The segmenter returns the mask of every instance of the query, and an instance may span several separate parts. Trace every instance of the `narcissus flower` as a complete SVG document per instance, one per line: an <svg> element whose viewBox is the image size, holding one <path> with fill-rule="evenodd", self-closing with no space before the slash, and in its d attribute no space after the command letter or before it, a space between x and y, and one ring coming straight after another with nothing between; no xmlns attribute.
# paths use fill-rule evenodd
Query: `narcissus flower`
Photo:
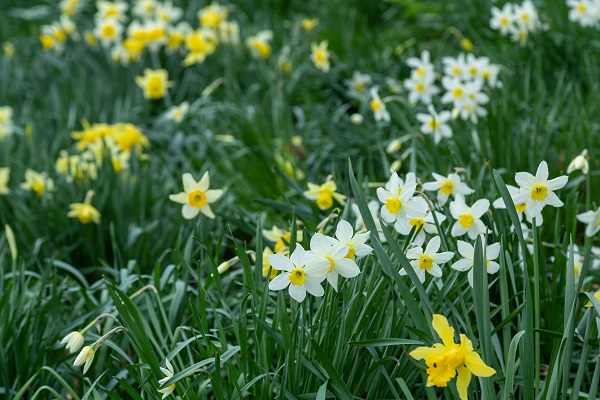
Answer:
<svg viewBox="0 0 600 400"><path fill-rule="evenodd" d="M444 138L448 138L452 137L452 130L448 124L452 117L450 111L443 111L438 114L431 103L428 107L429 114L421 113L416 115L417 120L421 123L420 132L426 135L433 135L434 143L437 144Z"/></svg>
<svg viewBox="0 0 600 400"><path fill-rule="evenodd" d="M313 30L319 24L319 20L315 18L311 19L307 18L303 18L301 22L302 27L305 32L309 32Z"/></svg>
<svg viewBox="0 0 600 400"><path fill-rule="evenodd" d="M452 265L451 268L461 272L468 271L468 280L471 287L473 287L473 277L474 255L474 246L464 241L457 240L457 246L459 253L463 258ZM499 264L495 261L498 257L500 253L501 247L500 243L494 243L485 247L486 267L487 274L495 274L500 268ZM483 246L485 246L485 242L483 242Z"/></svg>
<svg viewBox="0 0 600 400"><path fill-rule="evenodd" d="M588 154L587 150L583 150L581 154L575 157L569 164L567 170L567 174L571 174L573 172L577 170L581 170L583 174L587 174L589 170Z"/></svg>
<svg viewBox="0 0 600 400"><path fill-rule="evenodd" d="M457 378L457 388L461 400L468 400L467 389L473 375L483 377L489 377L497 373L494 369L486 365L477 352L475 352L471 340L464 334L460 334L460 344L454 343L454 330L443 315L433 314L432 325L443 343L434 343L432 347L418 347L409 354L417 360L425 359L428 377L427 386L447 387L448 382L455 377Z"/></svg>
<svg viewBox="0 0 600 400"><path fill-rule="evenodd" d="M23 190L35 192L40 199L46 192L50 192L54 191L54 182L51 178L47 177L47 173L39 173L31 169L27 169L25 172L25 182L20 185Z"/></svg>
<svg viewBox="0 0 600 400"><path fill-rule="evenodd" d="M458 194L453 202L450 203L450 209L452 217L456 220L455 224L453 225L451 233L453 237L463 236L466 232L470 239L474 240L478 235L487 233L487 229L481 218L489 209L489 200L485 199L478 200L470 207L466 204L463 196Z"/></svg>
<svg viewBox="0 0 600 400"><path fill-rule="evenodd" d="M315 255L315 257L321 260L325 260L329 266L326 277L329 284L337 291L338 276L340 275L346 278L351 278L356 276L360 273L360 269L352 259L346 257L350 251L349 246L343 244L336 240L318 233L311 238L310 244L311 250Z"/></svg>
<svg viewBox="0 0 600 400"><path fill-rule="evenodd" d="M326 210L332 207L334 198L339 204L344 205L345 203L346 196L336 192L337 186L333 180L329 180L321 185L317 185L312 183L307 184L309 190L304 192L304 196L310 200L316 201L317 206L322 210Z"/></svg>
<svg viewBox="0 0 600 400"><path fill-rule="evenodd" d="M378 88L371 88L369 92L371 97L370 103L369 104L371 109L374 114L375 121L379 121L390 122L391 118L389 112L388 112L385 104L378 94Z"/></svg>
<svg viewBox="0 0 600 400"><path fill-rule="evenodd" d="M259 58L268 58L271 54L271 47L270 43L274 33L270 30L264 30L246 39L246 44L251 51L254 57Z"/></svg>
<svg viewBox="0 0 600 400"><path fill-rule="evenodd" d="M165 116L167 119L172 120L178 123L182 121L183 119L187 114L189 110L189 104L187 101L183 101L179 106L174 106L170 108Z"/></svg>
<svg viewBox="0 0 600 400"><path fill-rule="evenodd" d="M75 360L73 365L75 366L84 365L83 374L87 372L93 361L95 354L94 350L93 346L85 346L81 351Z"/></svg>
<svg viewBox="0 0 600 400"><path fill-rule="evenodd" d="M377 194L378 198L383 204L380 211L383 219L388 223L405 224L410 217L424 215L428 209L428 205L424 199L419 197L413 197L416 187L416 182L407 180L405 184L394 171L391 177L385 188L377 188Z"/></svg>
<svg viewBox="0 0 600 400"><path fill-rule="evenodd" d="M513 198L515 204L521 204L526 203L525 213L532 219L539 215L546 205L550 205L554 207L562 207L564 204L553 191L563 188L568 181L568 177L563 175L548 181L548 165L544 160L539 165L535 177L527 172L519 172L515 175L515 179L520 188L520 193Z"/></svg>
<svg viewBox="0 0 600 400"><path fill-rule="evenodd" d="M182 177L184 192L169 195L170 200L183 205L182 210L182 214L185 219L192 219L197 216L200 212L209 218L213 219L215 217L209 204L213 203L221 197L223 193L222 189L209 190L210 182L209 172L205 172L200 181L196 182L190 173L184 173Z"/></svg>
<svg viewBox="0 0 600 400"><path fill-rule="evenodd" d="M203 63L208 56L214 53L218 44L218 37L213 29L201 28L187 34L185 41L185 45L188 52L183 62L183 66L189 66L197 63L199 64Z"/></svg>
<svg viewBox="0 0 600 400"><path fill-rule="evenodd" d="M263 277L267 277L268 276L270 280L274 279L277 275L279 270L272 268L268 260L268 257L274 254L272 250L268 247L265 247L263 251L263 260L262 258L263 265L263 270L262 268ZM285 256L284 252L279 253Z"/></svg>
<svg viewBox="0 0 600 400"><path fill-rule="evenodd" d="M450 195L455 196L459 194L464 196L472 194L474 190L468 187L461 179L459 175L455 173L451 173L446 177L445 177L434 172L432 175L435 180L434 182L428 182L423 184L423 189L429 191L437 191L437 200L439 205L441 206L445 205Z"/></svg>
<svg viewBox="0 0 600 400"><path fill-rule="evenodd" d="M320 283L324 280L330 265L329 261L320 257L315 257L313 253L305 251L303 247L298 244L289 259L281 254L276 254L269 256L268 260L272 267L283 272L272 280L269 284L269 290L282 290L289 286L289 293L292 298L299 302L304 300L307 292L314 296L319 297L323 296L324 290Z"/></svg>
<svg viewBox="0 0 600 400"><path fill-rule="evenodd" d="M329 59L330 55L328 49L328 40L323 40L320 44L314 43L311 44L311 59L316 68L324 72L328 72L330 68L330 63Z"/></svg>
<svg viewBox="0 0 600 400"><path fill-rule="evenodd" d="M445 263L452 259L454 252L447 252L437 253L440 247L441 241L439 236L435 236L428 243L424 251L422 247L415 247L408 250L406 256L410 261L411 265L415 271L421 283L425 282L425 273L426 271L431 275L438 278L442 276L442 271L439 265ZM405 270L401 268L400 275L405 275L407 274Z"/></svg>
<svg viewBox="0 0 600 400"><path fill-rule="evenodd" d="M165 361L165 367L167 368L160 367L161 372L166 376L158 381L159 385L162 386L166 382L171 379L174 375L174 369L172 365L167 358ZM172 393L175 389L175 384L172 384L162 389L158 389L158 392L162 394L162 399L164 399Z"/></svg>
<svg viewBox="0 0 600 400"><path fill-rule="evenodd" d="M587 224L585 232L586 236L593 237L600 229L600 207L596 210L591 210L578 215L577 214L577 219L581 222Z"/></svg>
<svg viewBox="0 0 600 400"><path fill-rule="evenodd" d="M7 187L10 175L10 168L8 167L3 167L5 168L0 168L0 195L5 195L9 193L10 193L10 189Z"/></svg>
<svg viewBox="0 0 600 400"><path fill-rule="evenodd" d="M211 4L205 7L198 11L197 15L200 23L203 27L207 28L216 29L222 21L226 20L229 12L227 6L222 6L217 2L212 2Z"/></svg>
<svg viewBox="0 0 600 400"><path fill-rule="evenodd" d="M168 72L164 69L154 70L146 68L143 76L137 76L135 79L136 84L143 89L145 99L160 99L164 97L168 88L172 87L175 83L168 81Z"/></svg>
<svg viewBox="0 0 600 400"><path fill-rule="evenodd" d="M78 351L83 345L85 340L83 335L78 331L73 331L67 335L61 340L60 344L66 344L65 348L71 353Z"/></svg>
<svg viewBox="0 0 600 400"><path fill-rule="evenodd" d="M348 246L349 250L345 257L353 260L355 258L361 258L370 254L373 250L373 248L365 243L369 238L370 234L369 230L363 233L355 233L350 223L344 220L340 220L336 228L335 236L341 244Z"/></svg>
<svg viewBox="0 0 600 400"><path fill-rule="evenodd" d="M533 221L529 214L525 213L526 208L528 204L525 202L520 204L516 203L514 199L519 193L519 188L511 185L506 185L507 188L515 206L519 221L522 221L523 215L524 213L527 220L530 224L534 222ZM506 205L502 197L496 199L492 204L493 207L499 209L506 209ZM541 213L536 217L536 226L541 226L543 223L543 217Z"/></svg>
<svg viewBox="0 0 600 400"><path fill-rule="evenodd" d="M351 79L345 81L348 87L349 95L354 98L360 99L364 97L367 92L368 86L371 84L372 80L371 76L367 74L364 74L358 71L354 71Z"/></svg>
<svg viewBox="0 0 600 400"><path fill-rule="evenodd" d="M439 232L436 223L437 218L437 224L441 225L447 218L445 215L436 211L432 212L428 212L419 216L413 216L409 219L408 219L406 224L396 224L396 228L399 233L403 235L409 235L413 228L416 228L417 233L413 238L411 242L421 247L424 243L426 238L426 234L437 235ZM435 219L433 214L433 213L435 213Z"/></svg>
<svg viewBox="0 0 600 400"><path fill-rule="evenodd" d="M91 205L91 200L93 196L94 192L89 190L83 203L74 203L69 206L71 210L68 212L67 216L72 218L76 218L83 224L87 224L91 222L98 224L100 223L101 215L95 207Z"/></svg>

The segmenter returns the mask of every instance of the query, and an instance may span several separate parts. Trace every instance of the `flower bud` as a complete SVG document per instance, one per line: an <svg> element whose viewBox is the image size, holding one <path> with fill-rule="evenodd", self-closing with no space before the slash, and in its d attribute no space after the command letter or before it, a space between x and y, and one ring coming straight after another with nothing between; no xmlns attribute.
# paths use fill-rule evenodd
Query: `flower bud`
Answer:
<svg viewBox="0 0 600 400"><path fill-rule="evenodd" d="M581 170L583 174L587 174L589 170L589 164L587 159L588 153L585 149L581 154L575 157L570 163L567 169L567 173L570 174L576 170Z"/></svg>
<svg viewBox="0 0 600 400"><path fill-rule="evenodd" d="M65 336L61 341L61 344L66 344L65 348L71 353L73 353L79 350L83 346L84 342L84 336L78 331L74 331Z"/></svg>
<svg viewBox="0 0 600 400"><path fill-rule="evenodd" d="M350 116L350 121L355 125L360 125L362 124L364 119L362 115L357 113L355 113Z"/></svg>

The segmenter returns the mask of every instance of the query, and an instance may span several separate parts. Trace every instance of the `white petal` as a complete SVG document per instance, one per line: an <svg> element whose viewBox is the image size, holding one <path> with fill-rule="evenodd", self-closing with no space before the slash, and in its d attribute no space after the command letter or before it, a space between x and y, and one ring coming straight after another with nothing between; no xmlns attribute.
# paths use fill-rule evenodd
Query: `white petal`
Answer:
<svg viewBox="0 0 600 400"><path fill-rule="evenodd" d="M184 192L181 192L181 193L169 195L169 199L174 202L181 204L185 204L188 203L188 194Z"/></svg>
<svg viewBox="0 0 600 400"><path fill-rule="evenodd" d="M459 237L464 235L467 231L467 229L463 228L458 221L453 225L452 229L451 234L453 237Z"/></svg>
<svg viewBox="0 0 600 400"><path fill-rule="evenodd" d="M436 254L439 249L441 244L441 240L439 236L434 236L428 243L425 250L425 254L431 255L432 254Z"/></svg>
<svg viewBox="0 0 600 400"><path fill-rule="evenodd" d="M340 220L340 221L337 226L335 235L339 241L345 244L350 243L354 234L354 231L352 227L348 222L344 220Z"/></svg>
<svg viewBox="0 0 600 400"><path fill-rule="evenodd" d="M488 274L494 274L498 271L500 267L498 263L494 261L490 261L488 265L487 266L487 270Z"/></svg>
<svg viewBox="0 0 600 400"><path fill-rule="evenodd" d="M219 189L214 189L216 190L207 190L205 193L207 201L208 202L210 203L214 202L219 199L222 195L223 194L223 190Z"/></svg>
<svg viewBox="0 0 600 400"><path fill-rule="evenodd" d="M196 186L198 190L205 192L207 191L210 185L210 182L209 173L207 170L203 175L201 179Z"/></svg>
<svg viewBox="0 0 600 400"><path fill-rule="evenodd" d="M296 268L293 262L288 258L280 254L273 254L268 257L269 264L275 269L286 271L291 271Z"/></svg>
<svg viewBox="0 0 600 400"><path fill-rule="evenodd" d="M306 281L305 279L304 285L307 291L312 295L318 297L322 297L324 294L324 290L322 286L319 281L315 278L308 276L307 275Z"/></svg>
<svg viewBox="0 0 600 400"><path fill-rule="evenodd" d="M581 214L578 214L576 218L581 222L584 223L589 224L595 222L597 219L596 215L597 211L588 211Z"/></svg>
<svg viewBox="0 0 600 400"><path fill-rule="evenodd" d="M564 204L558 197L555 193L551 192L548 192L548 195L545 200L545 203L554 207L562 207Z"/></svg>
<svg viewBox="0 0 600 400"><path fill-rule="evenodd" d="M285 288L291 283L289 277L289 273L284 273L277 276L272 280L270 281L269 286L268 286L270 290L281 290Z"/></svg>
<svg viewBox="0 0 600 400"><path fill-rule="evenodd" d="M319 255L329 255L332 246L330 241L324 234L316 233L311 239L310 243L310 247L312 251L313 251Z"/></svg>
<svg viewBox="0 0 600 400"><path fill-rule="evenodd" d="M192 173L184 173L182 176L183 185L184 189L185 192L188 193L194 190L196 183L194 179L191 174Z"/></svg>
<svg viewBox="0 0 600 400"><path fill-rule="evenodd" d="M487 260L494 260L498 257L500 253L501 247L500 243L495 243L488 246L487 245L486 252L486 256Z"/></svg>
<svg viewBox="0 0 600 400"><path fill-rule="evenodd" d="M489 204L490 206L489 200L485 199L481 199L477 201L476 201L471 208L472 213L475 218L479 218L486 213L489 209Z"/></svg>
<svg viewBox="0 0 600 400"><path fill-rule="evenodd" d="M358 266L357 266L355 262L349 259L339 259L341 260L336 260L335 264L335 268L340 275L346 278L351 278L356 276L360 274L360 270Z"/></svg>
<svg viewBox="0 0 600 400"><path fill-rule="evenodd" d="M442 252L444 253L440 253L436 254L432 257L435 263L439 264L443 264L449 261L454 257L454 253L452 252Z"/></svg>
<svg viewBox="0 0 600 400"><path fill-rule="evenodd" d="M535 184L535 177L529 173L527 172L518 172L515 176L515 180L518 185L522 188L528 189L532 188Z"/></svg>
<svg viewBox="0 0 600 400"><path fill-rule="evenodd" d="M548 189L553 191L556 190L561 189L565 186L568 181L568 177L566 176L562 176L555 178L546 182L546 185Z"/></svg>
<svg viewBox="0 0 600 400"><path fill-rule="evenodd" d="M536 173L536 177L535 177L538 182L543 182L547 181L549 175L548 172L548 166L546 162L547 161L542 161L539 165Z"/></svg>
<svg viewBox="0 0 600 400"><path fill-rule="evenodd" d="M299 302L301 302L305 299L306 295L306 288L302 285L290 285L289 288L289 293L292 298Z"/></svg>
<svg viewBox="0 0 600 400"><path fill-rule="evenodd" d="M451 265L451 268L461 272L467 271L473 267L473 260L464 258L460 260Z"/></svg>
<svg viewBox="0 0 600 400"><path fill-rule="evenodd" d="M338 283L338 274L336 270L334 269L332 272L327 274L327 280L328 282L333 288L337 293L338 289L337 290Z"/></svg>
<svg viewBox="0 0 600 400"><path fill-rule="evenodd" d="M193 207L189 204L183 204L182 210L182 214L185 219L192 219L196 217L200 211L200 209Z"/></svg>
<svg viewBox="0 0 600 400"><path fill-rule="evenodd" d="M439 265L435 264L433 264L432 268L428 270L429 274L435 277L439 277L438 278L442 276L442 270Z"/></svg>

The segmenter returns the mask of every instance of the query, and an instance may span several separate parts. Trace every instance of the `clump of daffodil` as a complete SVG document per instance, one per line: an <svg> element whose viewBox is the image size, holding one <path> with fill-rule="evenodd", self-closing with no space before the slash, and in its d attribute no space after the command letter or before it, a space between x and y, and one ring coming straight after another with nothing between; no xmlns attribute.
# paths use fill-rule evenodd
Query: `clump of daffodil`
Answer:
<svg viewBox="0 0 600 400"><path fill-rule="evenodd" d="M320 186L313 183L308 183L308 189L310 190L304 192L304 196L310 200L316 201L317 206L322 210L326 210L332 207L334 198L341 206L345 204L346 196L336 192L337 186L333 180L328 180Z"/></svg>
<svg viewBox="0 0 600 400"><path fill-rule="evenodd" d="M425 359L428 377L427 386L446 387L449 381L456 377L457 388L461 400L468 400L467 389L473 375L483 377L489 377L497 373L494 369L486 365L478 353L474 351L472 341L465 335L461 333L459 345L454 340L454 330L443 315L433 314L432 325L443 343L434 343L432 347L418 347L409 354L417 360Z"/></svg>
<svg viewBox="0 0 600 400"><path fill-rule="evenodd" d="M318 44L313 42L311 45L311 59L316 68L324 72L328 72L330 68L330 64L329 57L330 59L330 54L327 48L328 46L328 40L324 40Z"/></svg>
<svg viewBox="0 0 600 400"><path fill-rule="evenodd" d="M211 209L210 204L219 199L223 193L222 189L209 190L210 180L208 170L197 183L190 173L184 173L182 177L184 192L169 195L170 200L183 205L182 210L182 214L185 219L192 219L197 216L200 212L212 220L215 216Z"/></svg>
<svg viewBox="0 0 600 400"><path fill-rule="evenodd" d="M28 191L33 191L40 199L46 192L50 192L54 191L54 182L51 178L47 177L47 173L39 173L31 169L27 169L25 173L25 182L20 185L21 189Z"/></svg>
<svg viewBox="0 0 600 400"><path fill-rule="evenodd" d="M186 35L185 46L188 53L183 62L183 66L189 66L195 64L202 64L208 56L214 53L218 44L218 37L214 30L206 28L202 28L193 31Z"/></svg>
<svg viewBox="0 0 600 400"><path fill-rule="evenodd" d="M99 347L111 336L115 334L120 331L127 331L127 329L121 326L120 326L113 329L101 337L95 342L88 346L83 347L83 348L76 358L73 364L75 366L84 365L83 374L87 372L91 365L95 356L95 354Z"/></svg>
<svg viewBox="0 0 600 400"><path fill-rule="evenodd" d="M271 54L272 49L270 43L274 33L270 30L265 30L260 32L253 36L248 37L246 40L246 44L251 51L254 57L259 58L268 58Z"/></svg>
<svg viewBox="0 0 600 400"><path fill-rule="evenodd" d="M143 89L145 99L161 99L166 95L167 89L173 86L173 82L168 81L168 72L164 69L154 70L146 68L143 76L137 76L135 79L136 84Z"/></svg>
<svg viewBox="0 0 600 400"><path fill-rule="evenodd" d="M100 223L101 215L95 207L91 205L91 201L94 194L94 192L90 190L87 193L83 203L76 203L70 204L70 210L67 215L68 217L72 218L76 218L83 224L87 224L91 222L98 224Z"/></svg>

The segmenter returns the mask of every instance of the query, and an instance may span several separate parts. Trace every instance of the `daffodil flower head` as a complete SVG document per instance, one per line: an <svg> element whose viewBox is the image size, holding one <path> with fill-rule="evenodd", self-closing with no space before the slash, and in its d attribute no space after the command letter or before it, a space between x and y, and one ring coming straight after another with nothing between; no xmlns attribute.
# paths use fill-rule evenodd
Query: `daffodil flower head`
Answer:
<svg viewBox="0 0 600 400"><path fill-rule="evenodd" d="M527 220L531 225L533 222L533 218L528 214L530 213L525 213L527 207L527 203L525 202L519 204L515 202L515 198L520 192L519 188L511 185L506 185L507 188L515 206L519 221L522 221L524 214ZM492 206L497 209L506 209L505 203L502 197L500 197L493 202ZM543 217L541 213L535 217L536 226L541 226L543 223Z"/></svg>
<svg viewBox="0 0 600 400"><path fill-rule="evenodd" d="M328 40L324 40L318 44L313 42L311 45L311 59L316 68L324 72L328 72L330 68L330 60L329 62L330 55L328 49Z"/></svg>
<svg viewBox="0 0 600 400"><path fill-rule="evenodd" d="M345 257L353 260L356 258L361 258L370 254L373 250L371 246L365 244L370 235L369 231L362 233L355 233L350 223L342 219L338 223L335 234L338 241L342 244L348 246L349 250Z"/></svg>
<svg viewBox="0 0 600 400"><path fill-rule="evenodd" d="M83 224L87 224L91 222L98 224L100 223L101 215L95 207L91 205L91 201L94 194L94 191L88 191L85 198L83 203L76 203L70 204L70 210L67 215L68 217L72 218L76 218Z"/></svg>
<svg viewBox="0 0 600 400"><path fill-rule="evenodd" d="M581 170L584 175L588 173L589 171L588 153L586 149L581 154L575 157L569 164L567 170L567 174L570 174L577 170Z"/></svg>
<svg viewBox="0 0 600 400"><path fill-rule="evenodd" d="M600 230L600 206L598 209L585 212L581 214L577 215L577 219L581 222L586 224L585 236L592 237Z"/></svg>
<svg viewBox="0 0 600 400"><path fill-rule="evenodd" d="M273 279L269 284L269 290L281 290L289 287L289 293L292 298L299 302L304 301L307 292L313 296L320 297L324 295L324 290L321 284L325 277L331 264L324 258L315 256L315 254L309 251L305 251L301 245L297 244L296 248L289 258L279 254L274 254L268 257L268 261L275 270L284 271Z"/></svg>
<svg viewBox="0 0 600 400"><path fill-rule="evenodd" d="M160 367L161 372L166 376L158 381L159 385L161 386L169 380L174 376L174 369L172 365L168 359L165 359L165 368ZM170 395L175 389L175 383L168 386L157 390L162 394L162 399L164 399Z"/></svg>
<svg viewBox="0 0 600 400"><path fill-rule="evenodd" d="M457 243L458 252L462 258L453 264L451 268L461 272L468 271L468 281L471 287L474 286L473 281L474 271L473 273L474 259L474 246L464 241L458 240ZM499 256L501 249L500 243L494 243L486 246L484 238L482 236L482 244L485 249L485 255L486 259L485 263L485 267L488 274L494 274L498 272L500 267L498 263L495 261Z"/></svg>
<svg viewBox="0 0 600 400"><path fill-rule="evenodd" d="M137 76L135 79L137 85L143 89L145 99L160 99L164 97L168 88L172 87L175 83L168 81L168 74L167 70L163 69L154 70L146 68L143 76Z"/></svg>
<svg viewBox="0 0 600 400"><path fill-rule="evenodd" d="M328 180L320 186L312 183L307 184L309 190L304 192L304 196L310 200L316 201L317 206L322 210L327 210L333 206L333 200L336 200L339 204L344 205L345 203L346 196L336 192L337 190L337 184L332 180Z"/></svg>
<svg viewBox="0 0 600 400"><path fill-rule="evenodd" d="M386 184L385 188L377 188L377 194L378 198L383 205L380 212L383 219L388 223L405 224L410 216L417 216L424 215L428 208L426 201L420 197L413 197L417 186L415 178L406 176L408 181L404 182L399 177L397 173L393 172L389 180Z"/></svg>
<svg viewBox="0 0 600 400"><path fill-rule="evenodd" d="M10 193L10 189L8 188L8 184L10 177L10 168L8 167L2 167L4 168L0 168L0 195L5 195L9 193Z"/></svg>
<svg viewBox="0 0 600 400"><path fill-rule="evenodd" d="M374 87L369 90L371 99L369 104L371 109L374 114L375 121L382 121L388 123L391 121L391 117L388 111L384 102L381 98L378 93L378 88Z"/></svg>
<svg viewBox="0 0 600 400"><path fill-rule="evenodd" d="M429 182L423 184L423 189L429 191L437 191L437 200L439 205L441 206L445 205L450 196L454 197L458 194L465 196L471 194L475 191L468 187L461 179L459 175L455 173L451 173L446 177L443 176L434 172L432 175L435 181Z"/></svg>
<svg viewBox="0 0 600 400"><path fill-rule="evenodd" d="M67 335L61 340L61 344L65 344L65 348L71 353L78 351L83 345L85 340L83 335L78 331L73 331Z"/></svg>
<svg viewBox="0 0 600 400"><path fill-rule="evenodd" d="M184 192L169 195L170 200L183 205L182 210L182 214L185 219L194 219L200 212L212 220L215 216L210 205L219 199L223 195L223 190L219 189L213 190L209 189L210 183L210 179L208 170L197 183L190 173L184 173L182 177Z"/></svg>
<svg viewBox="0 0 600 400"><path fill-rule="evenodd" d="M33 191L37 196L39 198L43 197L46 192L50 192L54 191L54 182L51 178L47 177L47 173L39 173L31 169L27 169L25 172L25 182L20 185L21 189L28 191Z"/></svg>
<svg viewBox="0 0 600 400"><path fill-rule="evenodd" d="M458 392L461 400L468 400L467 389L473 375L483 377L489 377L497 373L494 369L486 365L477 352L475 352L471 340L464 334L460 334L460 343L455 343L454 338L455 333L445 317L438 314L433 314L432 326L441 339L443 343L436 343L431 347L420 346L409 354L417 360L425 359L428 377L427 386L446 387L449 381L456 377Z"/></svg>
<svg viewBox="0 0 600 400"><path fill-rule="evenodd" d="M442 276L442 270L439 265L446 263L454 256L454 252L444 252L438 253L441 243L440 237L435 235L428 243L425 249L419 246L411 248L407 251L406 256L410 260L410 263L422 284L425 280L426 272L433 276L438 278ZM406 271L402 269L399 275L407 275Z"/></svg>
<svg viewBox="0 0 600 400"><path fill-rule="evenodd" d="M77 357L74 362L74 366L84 365L83 374L87 372L93 361L95 354L94 344L91 346L86 346L82 349Z"/></svg>
<svg viewBox="0 0 600 400"><path fill-rule="evenodd" d="M246 44L255 58L268 58L271 54L271 47L270 43L274 33L270 30L265 30L260 32L253 36L247 37Z"/></svg>
<svg viewBox="0 0 600 400"><path fill-rule="evenodd" d="M340 275L346 278L351 278L356 276L361 272L353 259L346 258L350 251L350 247L341 243L337 240L319 233L317 233L311 238L310 245L311 250L315 255L315 257L319 258L325 262L327 262L329 267L326 275L328 283L337 291L338 289L338 280Z"/></svg>
<svg viewBox="0 0 600 400"><path fill-rule="evenodd" d="M489 200L485 199L477 200L470 208L465 202L464 198L461 194L457 194L455 200L449 204L452 217L456 220L455 224L453 225L451 233L453 237L459 237L468 234L469 238L473 240L479 235L487 233L487 228L480 218L489 210Z"/></svg>
<svg viewBox="0 0 600 400"><path fill-rule="evenodd" d="M282 230L275 225L271 230L263 230L262 232L264 237L268 240L274 243L275 247L275 253L287 254L289 247L291 239L291 232L286 230ZM296 230L296 242L302 242L303 236L303 230Z"/></svg>

